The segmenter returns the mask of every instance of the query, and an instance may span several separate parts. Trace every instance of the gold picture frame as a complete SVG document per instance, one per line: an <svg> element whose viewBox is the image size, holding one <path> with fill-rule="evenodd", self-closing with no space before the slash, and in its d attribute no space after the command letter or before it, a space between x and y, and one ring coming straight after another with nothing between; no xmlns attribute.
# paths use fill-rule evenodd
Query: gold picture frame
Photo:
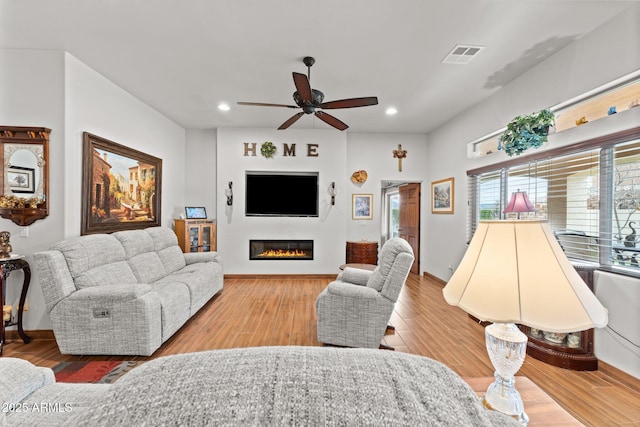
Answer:
<svg viewBox="0 0 640 427"><path fill-rule="evenodd" d="M443 179L431 183L431 212L434 214L454 214L454 177Z"/></svg>
<svg viewBox="0 0 640 427"><path fill-rule="evenodd" d="M161 192L162 160L155 157L92 134L83 132L83 169L81 235L97 233L108 233L125 230L140 229L161 225Z"/></svg>

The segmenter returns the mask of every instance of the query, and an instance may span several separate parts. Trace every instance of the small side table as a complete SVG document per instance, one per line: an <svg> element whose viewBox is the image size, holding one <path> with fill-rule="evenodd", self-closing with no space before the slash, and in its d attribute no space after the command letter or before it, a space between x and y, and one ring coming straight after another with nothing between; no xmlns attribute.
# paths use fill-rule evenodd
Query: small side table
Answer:
<svg viewBox="0 0 640 427"><path fill-rule="evenodd" d="M343 270L348 267L351 268L361 269L371 271L376 270L374 269L378 266L375 265L362 263L350 263L346 264L343 264L339 266L340 270Z"/></svg>
<svg viewBox="0 0 640 427"><path fill-rule="evenodd" d="M378 261L378 241L346 241L346 264L360 263L376 265Z"/></svg>
<svg viewBox="0 0 640 427"><path fill-rule="evenodd" d="M19 334L25 344L30 342L31 338L27 336L23 329L23 317L24 305L26 301L26 297L30 282L31 274L30 267L27 261L23 257L11 258L0 259L0 279L1 283L0 292L0 299L4 307L6 296L6 281L12 271L19 270L23 270L24 277L18 309L17 323L11 321L5 322L3 319L0 323L0 355L2 355L2 348L5 342L5 327L17 325Z"/></svg>

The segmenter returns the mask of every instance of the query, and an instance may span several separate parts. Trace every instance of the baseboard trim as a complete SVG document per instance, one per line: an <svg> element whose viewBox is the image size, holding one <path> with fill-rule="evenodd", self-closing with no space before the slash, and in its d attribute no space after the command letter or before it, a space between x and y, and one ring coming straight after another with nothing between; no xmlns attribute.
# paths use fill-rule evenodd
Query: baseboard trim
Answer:
<svg viewBox="0 0 640 427"><path fill-rule="evenodd" d="M53 330L29 330L25 332L28 337L34 340L55 340ZM12 341L22 341L22 339L19 335L17 330L6 330L5 333L7 342Z"/></svg>
<svg viewBox="0 0 640 427"><path fill-rule="evenodd" d="M311 278L324 279L335 279L338 273L334 273L332 274L225 274L223 279L289 279L297 277Z"/></svg>
<svg viewBox="0 0 640 427"><path fill-rule="evenodd" d="M601 360L598 360L598 371L602 372L607 375L629 388L639 393L640 393L640 378L637 378L611 365L606 363Z"/></svg>
<svg viewBox="0 0 640 427"><path fill-rule="evenodd" d="M434 275L427 272L423 272L423 276L433 281L442 286L444 286L448 283L447 282Z"/></svg>

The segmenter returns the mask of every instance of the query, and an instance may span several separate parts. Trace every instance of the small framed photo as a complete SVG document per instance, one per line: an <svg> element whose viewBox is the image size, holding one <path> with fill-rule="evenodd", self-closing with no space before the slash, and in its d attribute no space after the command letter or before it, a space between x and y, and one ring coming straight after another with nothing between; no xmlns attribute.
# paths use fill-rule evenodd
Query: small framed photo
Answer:
<svg viewBox="0 0 640 427"><path fill-rule="evenodd" d="M433 182L431 184L431 212L435 214L450 214L454 213L454 178L453 177Z"/></svg>
<svg viewBox="0 0 640 427"><path fill-rule="evenodd" d="M373 209L372 211L373 195L371 194L352 194L352 219L360 219L369 220L373 219Z"/></svg>
<svg viewBox="0 0 640 427"><path fill-rule="evenodd" d="M35 191L34 185L35 173L35 169L31 168L15 166L10 166L7 170L7 177L10 189L14 193L34 193Z"/></svg>

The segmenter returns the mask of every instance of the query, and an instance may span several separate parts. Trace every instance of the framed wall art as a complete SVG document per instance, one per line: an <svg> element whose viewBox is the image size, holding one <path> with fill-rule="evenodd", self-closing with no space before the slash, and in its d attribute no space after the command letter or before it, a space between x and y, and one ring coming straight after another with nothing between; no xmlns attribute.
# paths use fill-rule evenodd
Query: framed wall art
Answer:
<svg viewBox="0 0 640 427"><path fill-rule="evenodd" d="M14 193L34 193L35 191L34 183L35 179L35 169L26 167L14 166L9 166L7 169L7 178L10 190Z"/></svg>
<svg viewBox="0 0 640 427"><path fill-rule="evenodd" d="M373 194L352 194L352 219L360 219L369 220L373 219Z"/></svg>
<svg viewBox="0 0 640 427"><path fill-rule="evenodd" d="M81 234L108 233L124 230L139 229L161 225L161 188L162 160L155 157L84 131L83 136L82 209Z"/></svg>
<svg viewBox="0 0 640 427"><path fill-rule="evenodd" d="M452 177L441 180L432 182L431 185L431 212L435 214L454 214L454 178Z"/></svg>

